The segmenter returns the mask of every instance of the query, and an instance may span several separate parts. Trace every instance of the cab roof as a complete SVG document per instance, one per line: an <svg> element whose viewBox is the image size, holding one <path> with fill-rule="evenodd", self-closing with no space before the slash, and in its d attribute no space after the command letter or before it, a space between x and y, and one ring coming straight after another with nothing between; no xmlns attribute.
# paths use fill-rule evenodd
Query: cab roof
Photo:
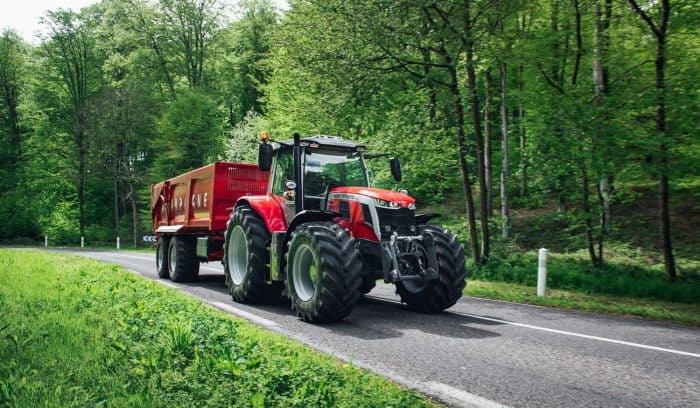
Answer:
<svg viewBox="0 0 700 408"><path fill-rule="evenodd" d="M353 142L354 141L345 140L341 137L337 136L318 135L309 136L300 138L300 143L302 144L306 143L310 144L314 143L319 145L319 147L323 147L340 150L350 150L354 151L366 149L366 145ZM293 139L289 139L279 142L273 142L273 147L275 150L282 149L287 149L292 147L294 142Z"/></svg>

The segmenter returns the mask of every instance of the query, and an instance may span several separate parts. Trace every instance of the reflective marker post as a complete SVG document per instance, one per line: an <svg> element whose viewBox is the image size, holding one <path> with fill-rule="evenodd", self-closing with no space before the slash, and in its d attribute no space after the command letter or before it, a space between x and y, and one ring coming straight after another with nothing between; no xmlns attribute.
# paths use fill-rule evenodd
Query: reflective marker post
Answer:
<svg viewBox="0 0 700 408"><path fill-rule="evenodd" d="M538 264L537 287L537 296L541 297L545 296L546 285L547 271L547 256L548 250L544 248L539 248Z"/></svg>
<svg viewBox="0 0 700 408"><path fill-rule="evenodd" d="M81 237L81 248L84 248L84 237Z"/></svg>
<svg viewBox="0 0 700 408"><path fill-rule="evenodd" d="M116 249L119 250L120 248L120 237L117 237L116 240Z"/></svg>
<svg viewBox="0 0 700 408"><path fill-rule="evenodd" d="M48 237L49 236L45 235L45 239L44 244L45 247L48 247Z"/></svg>

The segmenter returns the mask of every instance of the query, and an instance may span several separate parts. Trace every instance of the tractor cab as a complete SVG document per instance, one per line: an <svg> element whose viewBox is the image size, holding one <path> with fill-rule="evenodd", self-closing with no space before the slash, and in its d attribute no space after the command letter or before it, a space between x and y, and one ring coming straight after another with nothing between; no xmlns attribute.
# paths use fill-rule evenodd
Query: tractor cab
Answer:
<svg viewBox="0 0 700 408"><path fill-rule="evenodd" d="M295 172L294 159L294 140L272 143L273 159L271 165L271 171L269 192L277 196L282 196L290 207L290 214L296 214L305 210L326 210L328 194L333 188L351 186L368 187L368 177L363 156L365 146L346 141L338 137L326 136L315 136L299 140L299 172ZM298 204L296 199L300 194L301 198Z"/></svg>

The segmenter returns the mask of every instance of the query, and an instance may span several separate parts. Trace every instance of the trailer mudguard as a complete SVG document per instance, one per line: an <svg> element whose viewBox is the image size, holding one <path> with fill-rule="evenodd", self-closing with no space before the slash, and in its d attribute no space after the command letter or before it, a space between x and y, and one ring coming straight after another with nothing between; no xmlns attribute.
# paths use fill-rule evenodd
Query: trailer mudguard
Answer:
<svg viewBox="0 0 700 408"><path fill-rule="evenodd" d="M283 209L284 204L279 201L284 199L277 199L273 194L266 194L268 195L252 196L245 196L237 200L235 207L243 205L247 205L261 217L270 233L279 232L283 232L287 230L287 224Z"/></svg>

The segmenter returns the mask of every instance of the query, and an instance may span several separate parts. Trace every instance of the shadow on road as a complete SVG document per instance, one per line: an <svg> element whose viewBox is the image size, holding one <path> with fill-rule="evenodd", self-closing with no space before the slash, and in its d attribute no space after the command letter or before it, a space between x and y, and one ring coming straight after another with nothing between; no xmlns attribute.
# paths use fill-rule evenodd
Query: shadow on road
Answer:
<svg viewBox="0 0 700 408"><path fill-rule="evenodd" d="M500 325L501 323L465 316L448 311L434 314L417 313L407 309L404 305L388 300L370 296L362 297L349 317L340 322L319 326L340 335L356 337L365 340L377 340L402 337L407 330L414 330L439 336L466 339L481 339L501 336L497 333L477 327L473 325ZM221 274L200 274L197 281L185 284L191 287L198 287L222 293L229 294L225 284L225 277ZM272 303L251 305L257 309L280 316L295 316L287 299L283 297ZM229 297L230 303L235 304Z"/></svg>

